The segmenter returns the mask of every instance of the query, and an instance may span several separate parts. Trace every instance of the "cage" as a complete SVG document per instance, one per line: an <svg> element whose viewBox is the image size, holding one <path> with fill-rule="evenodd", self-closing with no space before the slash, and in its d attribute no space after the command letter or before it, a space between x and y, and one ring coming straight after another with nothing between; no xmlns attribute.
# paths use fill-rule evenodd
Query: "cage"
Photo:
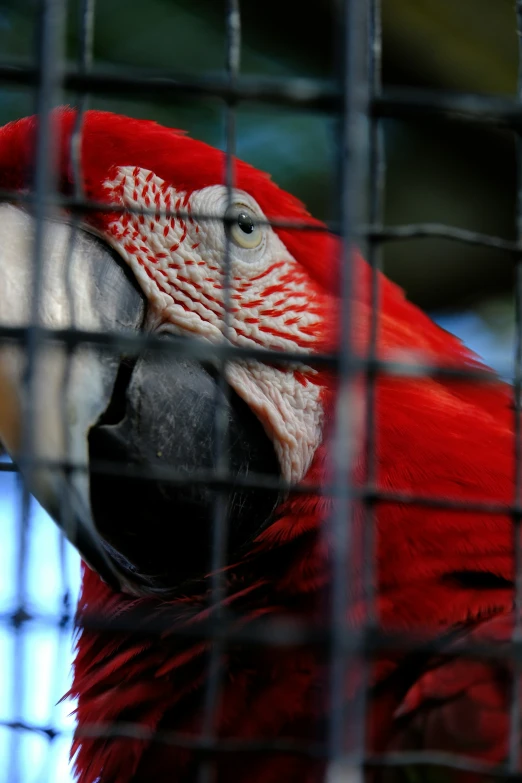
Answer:
<svg viewBox="0 0 522 783"><path fill-rule="evenodd" d="M396 773L406 779L442 779L456 771L516 778L519 767L519 700L520 577L512 579L514 619L508 643L450 637L381 627L376 589L376 526L382 505L511 517L517 576L520 570L520 395L522 352L520 329L522 200L520 162L521 78L515 83L518 41L522 34L522 5L462 2L456 9L447 1L436 10L397 0L335 0L319 5L310 3L166 2L95 4L94 0L44 0L7 3L0 10L2 120L36 113L39 118L33 152L34 175L28 190L2 188L2 203L14 203L34 217L29 323L20 325L0 315L0 347L21 346L25 370L23 446L14 463L3 454L1 469L2 573L0 596L0 780L23 783L73 780L68 758L74 727L73 702L56 704L69 687L72 626L119 640L124 632L203 645L205 680L200 692L199 730L185 732L128 718L87 726L85 735L178 750L195 759L182 780L234 780L235 765L298 757L319 779L355 781ZM172 340L71 327L52 329L42 318L48 219L69 220L68 259L72 259L89 215L123 211L86 195L82 141L87 111L102 108L183 128L226 152L221 181L231 205L238 157L277 174L278 184L304 200L323 225L271 216L266 225L303 235L326 232L339 236L343 247L338 280L340 342L336 349L307 352L234 345L230 339L233 286L229 239L224 248L222 341ZM466 325L499 320L506 324L500 340L491 342L490 363L514 385L514 494L509 506L496 497L469 499L383 487L378 482L377 386L380 378L444 379L465 389L492 383L485 369L441 366L409 351L384 360L377 352L383 269L444 325L466 334ZM107 458L91 468L68 458L48 462L34 449L38 412L38 361L50 345L59 346L68 367L86 346L102 354L119 353L132 362L145 353L212 366L220 402L215 403L216 450L212 470L179 473L145 465L115 466ZM107 477L101 493L105 499L116 481L168 480L169 486L209 488L213 508L204 622L185 624L169 605L115 617L98 610L74 619L81 567L70 537L110 583L115 576L94 532L79 542L70 487L75 475ZM452 660L500 662L510 695L507 757L494 768L480 756L418 745L376 753L368 740L372 667L383 651L410 656L407 662L447 656ZM256 492L255 505L274 492L307 494L329 500L324 527L333 542L323 623L311 623L298 610L249 624L226 605L230 495L245 488ZM295 368L305 364L336 377L334 426L328 448L331 470L327 481L305 485L269 475L230 476L227 368L237 362L257 362ZM227 735L216 723L230 669L222 663L230 648L272 655L299 649L322 656L326 675L321 687L329 705L314 736ZM367 258L372 315L366 352L361 358L352 340L356 275L353 245ZM63 476L59 533L30 496L31 472L40 466ZM66 103L76 108L68 146L71 180L65 193L57 176L55 108ZM349 575L361 580L365 609L359 622L346 622L354 600ZM366 464L363 484L349 478L363 441ZM212 215L183 213L178 204L166 217L212 223ZM493 38L500 42L488 57L464 56L473 46L485 48ZM344 685L354 676L366 684L347 700ZM423 47L432 53L420 74L414 69ZM148 220L156 208L126 209ZM485 292L496 294L484 310L476 305ZM365 521L362 536L353 518L355 508ZM468 313L452 319L447 307ZM282 765L279 780L292 779Z"/></svg>

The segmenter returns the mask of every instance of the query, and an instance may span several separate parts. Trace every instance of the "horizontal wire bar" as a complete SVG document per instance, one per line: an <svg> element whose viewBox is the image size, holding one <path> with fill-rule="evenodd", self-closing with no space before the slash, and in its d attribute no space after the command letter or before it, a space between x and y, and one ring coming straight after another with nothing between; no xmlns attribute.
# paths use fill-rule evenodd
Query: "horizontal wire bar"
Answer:
<svg viewBox="0 0 522 783"><path fill-rule="evenodd" d="M414 239L428 239L439 238L501 251L516 255L522 251L522 243L504 238L446 224L428 222L386 226L360 225L355 232L356 236L369 239L377 243ZM184 210L171 210L93 201L60 194L50 194L47 203L74 213L86 214L97 212L119 215L124 213L154 217L160 214L164 219L172 218L203 223L233 223L235 218L202 213L188 212ZM316 233L339 233L339 227L336 222L328 221L323 224L315 224L308 222L273 218L264 220L257 220L256 225L283 229ZM19 204L35 204L35 194L0 188L0 201L7 201ZM81 226L89 232L90 226Z"/></svg>
<svg viewBox="0 0 522 783"><path fill-rule="evenodd" d="M443 119L478 123L516 130L522 128L522 107L515 98L484 94L451 92L441 90L419 89L404 87L391 87L384 90L381 95L374 97L370 109L373 116L392 119L417 119L439 117Z"/></svg>
<svg viewBox="0 0 522 783"><path fill-rule="evenodd" d="M108 350L116 350L130 356L150 350L169 354L180 359L191 358L203 363L213 364L221 360L231 361L256 360L266 363L301 364L307 363L315 366L336 368L337 359L334 354L316 354L294 351L285 351L220 343L213 344L196 338L187 337L180 338L173 334L160 336L141 332L115 332L107 331L99 332L72 328L56 329L38 327L41 339L51 343L61 343L70 348L88 344L95 345ZM15 327L0 324L0 341L8 341L23 342L29 326ZM479 377L490 382L494 380L493 374L479 371ZM413 372L412 368L407 372Z"/></svg>
<svg viewBox="0 0 522 783"><path fill-rule="evenodd" d="M361 228L360 233L366 236L374 242L387 242L414 239L432 239L439 238L507 252L516 255L522 253L522 243L466 229L438 223L421 223L379 227L370 226Z"/></svg>
<svg viewBox="0 0 522 783"><path fill-rule="evenodd" d="M114 69L94 70L84 73L69 65L64 71L63 86L66 90L108 95L172 99L172 95L180 95L192 100L215 98L228 102L246 101L285 105L328 112L339 111L341 95L331 81L298 77L284 79L256 77L240 77L233 87L227 75L216 73L199 76L175 75L153 72ZM32 86L37 83L38 70L30 64L0 63L0 82L11 84Z"/></svg>
<svg viewBox="0 0 522 783"><path fill-rule="evenodd" d="M100 212L117 215L124 214L140 215L154 217L159 215L163 218L174 218L193 222L207 223L235 224L236 217L231 216L192 212L180 209L167 209L155 206L147 207L139 205L93 201L85 198L80 199L76 197L58 193L49 193L45 199L45 203L68 210L74 213L85 213ZM254 222L259 226L270 226L292 230L306 231L314 233L337 232L337 225L325 223L326 224L294 220L272 218L264 220L258 219ZM27 204L32 205L37 202L33 192L0 188L0 202L5 201L23 205ZM88 225L81 227L88 231L93 229Z"/></svg>
<svg viewBox="0 0 522 783"><path fill-rule="evenodd" d="M191 358L204 364L214 365L216 361L241 361L256 360L267 364L306 365L336 369L339 361L337 354L327 354L248 347L232 344L206 342L197 338L181 337L172 334L160 336L146 333L100 332L70 328L56 329L41 327L0 325L0 341L23 342L29 328L38 332L38 339L52 343L61 343L71 348L81 345L90 344L118 351L126 355L134 355L150 350L166 353L178 359ZM439 366L423 362L412 353L412 362L358 357L353 357L353 372L362 372L368 375L377 374L402 378L464 380L487 383L499 383L499 376L488 368Z"/></svg>
<svg viewBox="0 0 522 783"><path fill-rule="evenodd" d="M18 458L17 462L0 462L0 473L18 473L26 467L69 473L73 471L130 478L143 481L152 480L161 481L176 486L206 486L213 490L235 490L239 488L277 490L282 493L313 494L331 498L335 497L340 490L333 484L318 484L303 482L299 484L292 484L267 475L251 472L247 475L229 476L209 470L193 470L189 476L164 465L141 465L119 464L114 462L94 461L89 464L65 460L42 458L31 455L25 458ZM510 515L522 512L522 508L506 502L473 498L466 499L416 494L408 492L384 490L372 485L353 488L354 499L373 504L381 503L412 506L435 509L501 515Z"/></svg>
<svg viewBox="0 0 522 783"><path fill-rule="evenodd" d="M421 751L414 751L392 752L379 755L369 755L362 758L361 763L367 766L390 767L409 766L428 767L426 766L441 767L481 774L493 775L507 779L520 780L520 776L510 771L504 766L472 759L463 755L435 751L423 750Z"/></svg>
<svg viewBox="0 0 522 783"><path fill-rule="evenodd" d="M64 69L63 88L79 92L172 98L173 94L181 94L191 99L217 98L226 101L250 101L336 112L342 108L342 94L333 81L296 77L292 78L240 77L232 88L226 74L207 74L200 76L172 75L147 71L108 69L82 73L70 65ZM393 86L386 89L370 101L370 110L373 116L400 119L416 118L437 115L445 119L476 122L515 129L522 127L522 108L515 98L483 94L463 93ZM0 83L32 86L37 83L38 71L33 65L26 63L5 63L0 63Z"/></svg>
<svg viewBox="0 0 522 783"><path fill-rule="evenodd" d="M213 755L247 753L268 753L302 755L320 760L327 756L326 746L308 741L277 739L272 741L219 738L205 739L183 733L149 729L142 725L122 722L117 724L92 724L77 732L77 736L89 737L124 738L162 743L203 755ZM519 779L519 775L509 771L505 767L475 760L459 754L444 753L436 751L406 751L380 754L347 754L343 756L343 764L379 767L436 767L449 768L472 773L495 775L504 779ZM32 733L44 734L50 741L57 737L70 736L74 730L42 726L21 721L0 720L0 727Z"/></svg>
<svg viewBox="0 0 522 783"><path fill-rule="evenodd" d="M31 733L42 734L46 736L50 741L57 737L71 735L73 730L72 729L66 730L57 728L50 726L46 727L42 725L33 724L23 721L16 721L0 719L0 728L5 728L17 731L23 731Z"/></svg>
<svg viewBox="0 0 522 783"><path fill-rule="evenodd" d="M151 616L150 607L137 603L131 612L110 616L94 612L75 619L77 629L117 634L130 634L147 638L156 635L186 642L216 641L255 647L292 648L311 647L326 651L332 643L332 626L327 624L323 626L287 617L278 620L270 619L252 620L246 623L244 615L235 614L230 609L225 616L208 617L196 622L193 613L181 618L179 604L168 605L166 598L161 610ZM347 654L358 650L372 659L384 654L411 653L419 656L453 658L466 656L471 659L501 662L522 661L522 640L500 644L495 641L478 642L463 635L459 639L456 631L436 636L418 631L386 631L375 626L358 633L346 627L336 639ZM17 611L0 614L0 627L35 625L41 627L67 627L72 621L72 615Z"/></svg>
<svg viewBox="0 0 522 783"><path fill-rule="evenodd" d="M196 735L179 732L149 728L142 724L127 722L86 724L76 731L76 737L95 738L118 738L144 741L162 744L186 750L190 750L199 755L257 754L264 753L277 755L286 754L298 755L320 760L327 758L327 746L322 743L313 743L308 740L276 739L240 739L217 737L203 738ZM343 766L403 767L441 767L481 774L495 775L507 779L519 779L519 775L510 771L503 766L477 760L458 754L422 750L384 753L380 754L351 753L343 754ZM0 720L0 727L30 733L44 734L50 741L57 737L70 736L74 730L46 726L20 721Z"/></svg>
<svg viewBox="0 0 522 783"><path fill-rule="evenodd" d="M496 236L445 224L435 223L413 223L401 225L383 226L361 225L355 233L360 238L366 237L377 244L415 239L443 239L500 251L515 255L522 253L522 243ZM58 194L48 199L52 204L75 213L87 214L97 212L151 216L156 217L160 211L162 217L186 220L202 223L209 222L232 223L234 219L207 214L189 213L182 210L159 210L155 208L80 200ZM256 225L289 230L323 233L327 232L338 234L339 226L330 220L323 225L317 225L306 222L272 218L256 221ZM15 203L30 204L34 202L33 194L0 189L0 201L9 201ZM81 227L88 231L91 228L87 225Z"/></svg>

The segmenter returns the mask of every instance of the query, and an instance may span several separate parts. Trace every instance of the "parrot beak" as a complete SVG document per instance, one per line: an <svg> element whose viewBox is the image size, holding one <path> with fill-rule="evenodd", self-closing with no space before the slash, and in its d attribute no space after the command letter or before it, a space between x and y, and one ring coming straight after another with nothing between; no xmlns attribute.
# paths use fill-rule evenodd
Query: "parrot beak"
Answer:
<svg viewBox="0 0 522 783"><path fill-rule="evenodd" d="M131 359L115 344L82 343L68 350L62 342L40 341L29 362L28 343L7 340L0 344L0 441L18 463L27 488L54 519L85 560L112 588L140 595L175 589L187 580L203 576L210 568L217 492L206 483L189 483L192 473L214 469L220 436L215 424L217 403L227 418L228 437L225 452L231 478L257 472L279 477L280 470L273 446L255 415L230 388L224 392L215 372L194 361L176 359L171 351L147 351ZM145 298L123 260L96 236L62 221L45 222L39 295L39 325L51 329L68 329L127 334L145 329L151 321ZM34 226L31 216L15 206L4 204L0 206L0 326L28 327L32 320ZM279 492L233 486L228 497L228 547L236 551L248 543L269 520L280 499ZM109 463L114 469L107 473L101 469Z"/></svg>

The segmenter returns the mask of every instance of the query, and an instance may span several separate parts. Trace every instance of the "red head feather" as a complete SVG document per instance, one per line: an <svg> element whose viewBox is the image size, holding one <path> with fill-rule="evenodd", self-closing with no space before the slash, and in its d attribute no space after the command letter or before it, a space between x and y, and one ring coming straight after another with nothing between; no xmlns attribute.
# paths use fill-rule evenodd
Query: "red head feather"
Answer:
<svg viewBox="0 0 522 783"><path fill-rule="evenodd" d="M107 112L92 110L84 114L81 154L85 196L92 201L107 202L107 193L103 185L121 166L135 166L152 171L162 179L189 193L207 186L225 183L226 154L205 143L189 138L183 131L167 128L152 121L134 119ZM323 230L325 226L312 217L298 199L279 188L267 174L236 158L234 168L235 186L251 194L269 219L303 222L318 226L318 232L278 229L279 234L290 251L300 262L323 286L331 287L335 284L331 275L332 237ZM0 180L2 187L19 190L27 187L31 183L38 119L33 116L13 122L2 128L0 135ZM72 192L73 173L70 161L70 141L76 117L75 109L59 109L54 112L54 130L59 138L59 166L61 187L64 192Z"/></svg>

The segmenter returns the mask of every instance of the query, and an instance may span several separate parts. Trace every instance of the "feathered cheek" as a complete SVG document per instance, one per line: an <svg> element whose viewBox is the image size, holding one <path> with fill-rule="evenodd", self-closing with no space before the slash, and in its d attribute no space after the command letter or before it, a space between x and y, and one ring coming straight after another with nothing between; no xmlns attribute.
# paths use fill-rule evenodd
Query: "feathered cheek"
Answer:
<svg viewBox="0 0 522 783"><path fill-rule="evenodd" d="M227 242L221 218L228 200L226 188L213 186L189 194L177 191L151 172L140 168L121 167L115 179L105 184L112 198L132 208L157 207L157 214L147 216L125 213L108 226L108 238L130 265L163 331L192 334L214 342L226 339L239 346L306 353L314 348L324 317L325 303L310 290L310 280L271 227L255 202L248 194L238 191L235 200L260 221L263 232L254 248L238 247L233 241ZM320 383L316 371L307 365L282 369L253 361L229 363L226 372L228 382L255 413L273 442L284 479L297 483L305 476L321 439L323 416ZM224 259L227 248L229 253L230 273L229 313L225 320ZM199 220L197 216L207 215L211 220ZM168 216L174 210L184 215Z"/></svg>
<svg viewBox="0 0 522 783"><path fill-rule="evenodd" d="M283 370L254 361L246 363L232 363L227 367L226 374L228 382L257 415L274 446L280 465L282 477L290 483L297 483L304 478L310 466L316 450L321 441L324 415L322 400L323 387L317 383L313 375L310 381L300 369Z"/></svg>

